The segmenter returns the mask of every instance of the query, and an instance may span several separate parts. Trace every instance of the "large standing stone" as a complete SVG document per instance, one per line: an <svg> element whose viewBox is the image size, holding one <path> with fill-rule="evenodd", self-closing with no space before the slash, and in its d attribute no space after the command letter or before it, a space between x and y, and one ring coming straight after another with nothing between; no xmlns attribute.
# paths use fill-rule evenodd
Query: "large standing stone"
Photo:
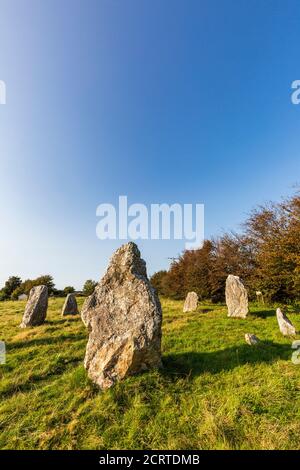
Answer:
<svg viewBox="0 0 300 470"><path fill-rule="evenodd" d="M71 294L68 294L64 303L62 311L62 316L71 315L75 315L79 313L76 299L75 295L73 293L69 293Z"/></svg>
<svg viewBox="0 0 300 470"><path fill-rule="evenodd" d="M84 363L86 369L91 380L103 389L109 388L116 382L126 377L151 368L161 367L161 330L162 314L159 300L147 277L146 266L145 262L141 259L137 245L131 242L120 247L113 255L105 275L97 286L94 292L85 302L81 313L83 321L89 330L89 336Z"/></svg>
<svg viewBox="0 0 300 470"><path fill-rule="evenodd" d="M291 322L286 315L282 312L280 308L277 308L276 313L278 323L281 333L285 336L292 336L296 334L296 332L295 328Z"/></svg>
<svg viewBox="0 0 300 470"><path fill-rule="evenodd" d="M189 292L187 295L184 303L183 312L187 312L194 311L197 309L198 303L198 297L197 293L193 292Z"/></svg>
<svg viewBox="0 0 300 470"><path fill-rule="evenodd" d="M248 311L248 298L247 291L244 286L239 277L232 275L228 275L226 282L226 302L228 309L228 316L233 317L246 318Z"/></svg>
<svg viewBox="0 0 300 470"><path fill-rule="evenodd" d="M33 326L41 325L44 321L46 317L48 305L48 290L47 286L41 285L43 286L37 286L32 288L29 295L22 321L20 327L23 328Z"/></svg>

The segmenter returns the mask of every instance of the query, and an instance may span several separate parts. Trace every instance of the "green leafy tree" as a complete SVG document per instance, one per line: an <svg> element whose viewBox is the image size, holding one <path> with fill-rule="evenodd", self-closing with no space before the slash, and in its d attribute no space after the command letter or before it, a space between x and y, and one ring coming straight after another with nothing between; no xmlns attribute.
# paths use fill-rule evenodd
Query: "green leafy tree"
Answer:
<svg viewBox="0 0 300 470"><path fill-rule="evenodd" d="M86 297L87 296L91 295L94 291L96 286L97 286L97 282L92 280L87 280L84 285L83 288L83 293Z"/></svg>
<svg viewBox="0 0 300 470"><path fill-rule="evenodd" d="M35 286L40 285L44 285L48 287L48 291L49 295L53 293L55 288L55 286L53 278L51 275L44 275L39 277L33 281L34 285Z"/></svg>
<svg viewBox="0 0 300 470"><path fill-rule="evenodd" d="M32 280L28 279L23 282L15 289L14 290L11 295L12 300L17 300L19 295L23 294L29 295L31 289L36 286L42 285L46 285L48 288L49 295L50 295L55 292L55 285L53 279L53 277L49 275L44 275Z"/></svg>
<svg viewBox="0 0 300 470"><path fill-rule="evenodd" d="M75 292L75 288L71 286L66 286L64 289L64 294L67 295L71 293L74 293Z"/></svg>
<svg viewBox="0 0 300 470"><path fill-rule="evenodd" d="M205 241L201 249L189 251L184 251L180 257L172 263L168 272L163 275L157 273L153 279L159 289L163 289L165 295L178 299L183 299L188 291L195 291L201 299L209 299L216 302L224 300L226 278L230 274L239 275L247 288L250 299L255 299L255 291L261 291L266 299L272 302L281 302L290 303L300 299L300 196L298 192L297 194L281 203L271 203L253 210L242 227L241 234L228 233L216 239Z"/></svg>
<svg viewBox="0 0 300 470"><path fill-rule="evenodd" d="M17 289L22 283L22 281L20 277L16 276L13 276L9 277L5 284L4 288L1 290L0 299L1 300L7 300L11 298L11 296L15 289Z"/></svg>
<svg viewBox="0 0 300 470"><path fill-rule="evenodd" d="M150 281L151 285L154 287L159 295L166 295L166 291L164 281L167 278L168 272L164 270L162 270L155 273L151 276Z"/></svg>

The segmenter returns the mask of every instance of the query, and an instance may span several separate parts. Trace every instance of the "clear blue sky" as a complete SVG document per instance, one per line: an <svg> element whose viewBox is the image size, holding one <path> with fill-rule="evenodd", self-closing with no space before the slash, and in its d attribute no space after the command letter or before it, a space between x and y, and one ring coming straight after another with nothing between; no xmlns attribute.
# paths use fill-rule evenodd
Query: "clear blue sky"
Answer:
<svg viewBox="0 0 300 470"><path fill-rule="evenodd" d="M7 104L0 107L0 192L1 214L0 247L0 285L13 273L25 278L51 272L58 288L70 284L79 289L86 278L100 279L112 252L121 242L103 242L96 238L96 206L103 202L116 202L119 195L128 195L129 203L204 203L206 211L205 226L206 236L217 235L228 229L236 229L253 206L271 199L276 200L293 192L293 185L299 181L300 157L300 106L292 106L290 98L292 81L300 78L299 52L300 42L300 2L295 0L86 0L0 0L0 78L7 84ZM168 257L176 256L183 248L183 242L144 241L139 244L150 272L169 266Z"/></svg>

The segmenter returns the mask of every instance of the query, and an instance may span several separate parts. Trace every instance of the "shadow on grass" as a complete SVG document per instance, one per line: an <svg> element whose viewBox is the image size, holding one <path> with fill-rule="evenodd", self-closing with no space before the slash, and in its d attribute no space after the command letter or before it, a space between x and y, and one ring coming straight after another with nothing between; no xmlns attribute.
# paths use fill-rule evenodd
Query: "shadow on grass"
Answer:
<svg viewBox="0 0 300 470"><path fill-rule="evenodd" d="M61 343L63 345L65 341L79 341L85 339L87 339L87 335L83 333L78 333L76 334L71 334L53 337L49 336L43 337L41 338L25 339L21 341L8 343L7 346L8 351L11 351L19 349L33 347L33 346L50 345L57 344Z"/></svg>
<svg viewBox="0 0 300 470"><path fill-rule="evenodd" d="M214 308L204 308L198 307L197 311L200 313L208 313L215 310Z"/></svg>
<svg viewBox="0 0 300 470"><path fill-rule="evenodd" d="M257 346L242 345L212 352L195 352L172 354L167 355L163 357L163 363L164 367L161 371L162 375L169 376L197 376L203 373L208 372L215 374L224 371L230 371L237 367L247 364L253 364L272 363L279 359L284 360L291 360L291 349L290 345L278 344L270 341L266 341Z"/></svg>
<svg viewBox="0 0 300 470"><path fill-rule="evenodd" d="M49 320L51 319L46 320L43 325L56 325L65 324L66 322L73 323L78 323L79 319L81 323L81 319L80 315L68 315L59 319Z"/></svg>
<svg viewBox="0 0 300 470"><path fill-rule="evenodd" d="M274 309L270 310L252 311L250 313L251 316L256 317L254 316L264 319L269 317L273 317L276 318L276 313Z"/></svg>
<svg viewBox="0 0 300 470"><path fill-rule="evenodd" d="M24 393L36 389L37 385L41 383L50 378L54 378L61 375L65 372L71 368L75 367L82 363L82 358L74 358L70 359L60 358L56 363L51 365L48 370L43 373L37 374L32 374L27 380L22 383L18 384L13 384L9 386L0 392L0 398L7 398L12 396L17 393Z"/></svg>

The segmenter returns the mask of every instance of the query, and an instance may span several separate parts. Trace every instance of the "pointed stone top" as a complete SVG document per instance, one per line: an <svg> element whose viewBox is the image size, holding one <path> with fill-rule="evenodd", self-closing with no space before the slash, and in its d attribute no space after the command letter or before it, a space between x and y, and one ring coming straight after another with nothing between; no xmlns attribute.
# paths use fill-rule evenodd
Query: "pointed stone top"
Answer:
<svg viewBox="0 0 300 470"><path fill-rule="evenodd" d="M282 312L280 308L277 308L276 313L276 315L280 331L285 336L293 336L296 334L296 330L292 323L286 315Z"/></svg>
<svg viewBox="0 0 300 470"><path fill-rule="evenodd" d="M141 254L137 245L133 242L129 242L129 243L122 245L112 256L105 276L111 276L112 271L121 275L124 273L128 274L128 272L134 275L138 276L147 277L146 265L145 261L141 258Z"/></svg>
<svg viewBox="0 0 300 470"><path fill-rule="evenodd" d="M227 277L227 281L240 280L240 277L235 275L229 274Z"/></svg>
<svg viewBox="0 0 300 470"><path fill-rule="evenodd" d="M62 316L69 315L75 315L79 313L77 305L76 297L75 297L74 293L69 293L66 298L63 307L62 312Z"/></svg>

